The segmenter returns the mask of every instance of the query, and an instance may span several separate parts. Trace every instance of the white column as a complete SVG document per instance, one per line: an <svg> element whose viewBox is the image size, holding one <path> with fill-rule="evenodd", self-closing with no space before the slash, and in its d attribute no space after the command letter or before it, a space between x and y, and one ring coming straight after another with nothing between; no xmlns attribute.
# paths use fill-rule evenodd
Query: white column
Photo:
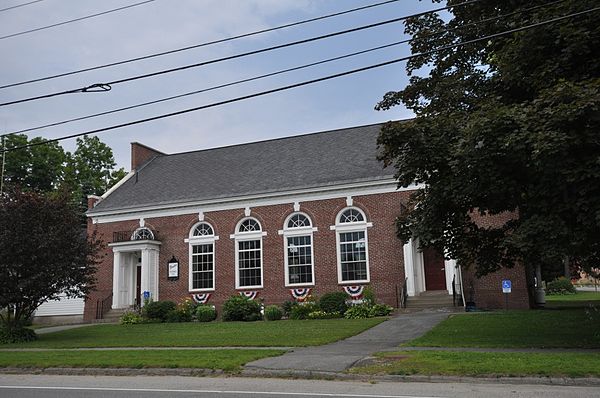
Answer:
<svg viewBox="0 0 600 398"><path fill-rule="evenodd" d="M119 292L120 284L120 273L121 253L118 251L114 251L113 254L113 294L112 307L113 309L120 308L120 296Z"/></svg>
<svg viewBox="0 0 600 398"><path fill-rule="evenodd" d="M444 262L445 270L446 282L447 288L449 295L452 295L452 282L454 277L456 276L456 283L459 283L458 278L456 274L456 260L450 259L452 260L445 260Z"/></svg>
<svg viewBox="0 0 600 398"><path fill-rule="evenodd" d="M141 286L140 284L141 290L141 299L143 303L144 298L143 296L145 291L149 291L152 295L151 289L149 283L149 266L148 259L149 255L147 247L141 250ZM151 296L154 301L155 297Z"/></svg>
<svg viewBox="0 0 600 398"><path fill-rule="evenodd" d="M415 296L415 275L414 268L413 245L413 241L411 238L403 247L405 276L407 279L407 294L410 296Z"/></svg>
<svg viewBox="0 0 600 398"><path fill-rule="evenodd" d="M158 277L158 273L159 269L158 264L158 251L154 249L148 249L148 264L149 268L148 275L149 279L148 283L149 289L154 300L159 300L158 283L159 278Z"/></svg>
<svg viewBox="0 0 600 398"><path fill-rule="evenodd" d="M150 292L152 300L155 301L159 300L158 293L158 267L159 253L157 249L145 247L141 251L141 288L142 296L144 291Z"/></svg>

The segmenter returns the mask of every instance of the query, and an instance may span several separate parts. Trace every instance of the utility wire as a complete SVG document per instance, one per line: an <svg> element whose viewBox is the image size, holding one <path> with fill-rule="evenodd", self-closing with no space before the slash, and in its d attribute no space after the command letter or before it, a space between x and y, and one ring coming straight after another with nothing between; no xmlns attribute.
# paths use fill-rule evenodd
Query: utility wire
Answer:
<svg viewBox="0 0 600 398"><path fill-rule="evenodd" d="M138 6L152 2L156 0L147 0L144 1L121 7L86 16L73 19L36 28L7 35L3 36L0 36L0 40L6 39L27 34L60 26L96 17Z"/></svg>
<svg viewBox="0 0 600 398"><path fill-rule="evenodd" d="M431 50L396 59L351 70L319 78L277 88L230 99L196 107L124 123L102 128L41 141L7 149L3 149L3 153L49 143L91 134L95 134L112 130L162 119L210 108L271 94L313 84L378 68L394 64L414 58L428 55L443 51L460 47L471 44L496 38L561 21L600 10L600 6L590 9L558 17L528 25L504 31L478 38L441 47Z"/></svg>
<svg viewBox="0 0 600 398"><path fill-rule="evenodd" d="M97 117L120 112L167 101L223 88L270 77L323 64L383 49L392 47L410 42L415 39L411 38L347 54L319 61L277 71L231 82L202 89L162 98L128 106L70 119L47 124L7 133L0 135L0 137L33 131ZM469 23L453 28L444 29L426 34L421 36L421 39L435 36L452 31L459 30L472 26L492 21L500 20L514 15L532 11L541 8L546 8L567 0L558 0L551 3L535 6L525 9L487 18Z"/></svg>
<svg viewBox="0 0 600 398"><path fill-rule="evenodd" d="M137 75L105 83L100 83L86 87L32 97L0 103L0 107L52 97L60 95L85 92L91 87L100 86L107 87L109 92L111 86L123 83L156 76L208 65L249 56L298 45L356 32L393 23L446 9L482 1L483 0L470 0L451 7L443 7L436 9L391 19L323 35L295 41L233 55L192 64L145 74Z"/></svg>
<svg viewBox="0 0 600 398"><path fill-rule="evenodd" d="M69 123L120 112L167 101L201 93L212 91L223 88L270 77L327 63L371 52L378 50L395 46L406 43L412 39L409 39L383 45L319 61L260 75L239 80L189 92L132 105L111 110L75 118L17 131L3 134L0 137L28 132L41 129Z"/></svg>
<svg viewBox="0 0 600 398"><path fill-rule="evenodd" d="M28 2L0 9L0 12L2 12L14 9L36 3L44 1L45 0L36 0ZM0 192L1 194L1 190Z"/></svg>
<svg viewBox="0 0 600 398"><path fill-rule="evenodd" d="M100 69L129 63L175 53L226 42L291 27L355 12L399 1L400 0L389 0L377 3L317 17L286 24L271 28L255 31L234 36L197 44L172 50L156 53L138 57L91 67L29 80L0 86L1 89L43 81Z"/></svg>

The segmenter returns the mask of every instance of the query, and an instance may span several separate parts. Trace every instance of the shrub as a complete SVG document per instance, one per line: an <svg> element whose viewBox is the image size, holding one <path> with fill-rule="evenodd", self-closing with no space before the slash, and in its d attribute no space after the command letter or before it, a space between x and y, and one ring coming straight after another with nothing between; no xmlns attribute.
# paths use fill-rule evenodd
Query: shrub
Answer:
<svg viewBox="0 0 600 398"><path fill-rule="evenodd" d="M177 311L181 314L181 318L186 322L190 322L195 315L198 304L196 303L188 297L187 297L177 304Z"/></svg>
<svg viewBox="0 0 600 398"><path fill-rule="evenodd" d="M367 318L371 317L370 313L371 309L371 305L364 303L356 305L349 308L343 316L347 319L358 319Z"/></svg>
<svg viewBox="0 0 600 398"><path fill-rule="evenodd" d="M191 322L192 318L187 314L184 312L177 310L179 309L175 309L168 312L166 317L165 322L172 323L187 322Z"/></svg>
<svg viewBox="0 0 600 398"><path fill-rule="evenodd" d="M319 301L319 306L322 311L328 313L338 312L342 314L348 309L346 302L348 295L344 292L332 292L324 294Z"/></svg>
<svg viewBox="0 0 600 398"><path fill-rule="evenodd" d="M300 304L293 306L290 314L290 319L299 320L303 319L307 319L309 314L312 312L318 311L319 309L318 305L312 302L305 302Z"/></svg>
<svg viewBox="0 0 600 398"><path fill-rule="evenodd" d="M143 314L147 319L163 322L167 321L170 312L175 310L176 306L175 302L169 301L149 301L143 308Z"/></svg>
<svg viewBox="0 0 600 398"><path fill-rule="evenodd" d="M549 294L556 294L560 295L565 294L576 294L576 289L568 278L561 277L547 284L546 291Z"/></svg>
<svg viewBox="0 0 600 398"><path fill-rule="evenodd" d="M339 318L343 315L339 312L327 312L319 310L318 311L314 311L308 314L307 318L310 319L328 319Z"/></svg>
<svg viewBox="0 0 600 398"><path fill-rule="evenodd" d="M363 301L364 301L370 304L376 304L376 297L374 292L372 288L370 287L365 287L363 291L362 297Z"/></svg>
<svg viewBox="0 0 600 398"><path fill-rule="evenodd" d="M382 316L386 316L390 314L393 310L393 307L383 304L376 304L371 306L370 311L370 315L371 317Z"/></svg>
<svg viewBox="0 0 600 398"><path fill-rule="evenodd" d="M259 303L240 295L236 295L229 298L223 305L223 321L254 321L262 318L261 311L260 313L261 307Z"/></svg>
<svg viewBox="0 0 600 398"><path fill-rule="evenodd" d="M281 307L283 312L283 316L287 318L289 318L293 307L298 305L298 303L294 301L287 300L283 302Z"/></svg>
<svg viewBox="0 0 600 398"><path fill-rule="evenodd" d="M27 342L36 340L37 336L33 330L28 328L20 327L8 328L0 325L0 344L5 344Z"/></svg>
<svg viewBox="0 0 600 398"><path fill-rule="evenodd" d="M199 322L209 322L214 321L217 317L217 312L215 308L211 305L198 305L196 309L196 317Z"/></svg>
<svg viewBox="0 0 600 398"><path fill-rule="evenodd" d="M282 318L283 314L282 310L277 306L275 305L270 305L265 308L264 315L266 320L270 321L274 321L279 320Z"/></svg>
<svg viewBox="0 0 600 398"><path fill-rule="evenodd" d="M123 325L138 324L143 323L144 321L143 317L138 312L132 311L127 311L120 317L119 322L119 323Z"/></svg>

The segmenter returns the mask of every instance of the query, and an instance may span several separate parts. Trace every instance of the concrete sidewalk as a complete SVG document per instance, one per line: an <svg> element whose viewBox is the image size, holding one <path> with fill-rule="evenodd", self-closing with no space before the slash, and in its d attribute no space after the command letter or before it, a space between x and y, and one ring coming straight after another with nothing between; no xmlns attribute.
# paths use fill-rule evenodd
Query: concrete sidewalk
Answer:
<svg viewBox="0 0 600 398"><path fill-rule="evenodd" d="M402 313L358 335L337 342L322 346L299 348L278 357L266 358L249 363L244 368L250 370L283 370L306 371L341 372L360 360L376 352L398 350L398 345L421 335L449 316L449 312L420 312L418 313Z"/></svg>

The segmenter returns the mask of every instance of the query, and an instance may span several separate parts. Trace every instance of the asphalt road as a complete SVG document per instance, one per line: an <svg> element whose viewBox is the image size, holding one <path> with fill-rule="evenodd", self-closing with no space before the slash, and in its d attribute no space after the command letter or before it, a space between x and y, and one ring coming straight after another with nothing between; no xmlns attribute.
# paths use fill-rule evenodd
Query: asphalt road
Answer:
<svg viewBox="0 0 600 398"><path fill-rule="evenodd" d="M243 378L224 377L220 378L196 377L140 376L135 377L115 376L56 376L34 375L0 375L0 398L27 397L45 398L106 397L106 398L145 397L181 398L188 397L217 398L255 398L259 397L278 398L403 398L454 397L467 398L524 397L583 398L600 396L600 387L567 387L563 386L456 383L421 383L413 382L397 383L387 382L371 383L365 382Z"/></svg>

